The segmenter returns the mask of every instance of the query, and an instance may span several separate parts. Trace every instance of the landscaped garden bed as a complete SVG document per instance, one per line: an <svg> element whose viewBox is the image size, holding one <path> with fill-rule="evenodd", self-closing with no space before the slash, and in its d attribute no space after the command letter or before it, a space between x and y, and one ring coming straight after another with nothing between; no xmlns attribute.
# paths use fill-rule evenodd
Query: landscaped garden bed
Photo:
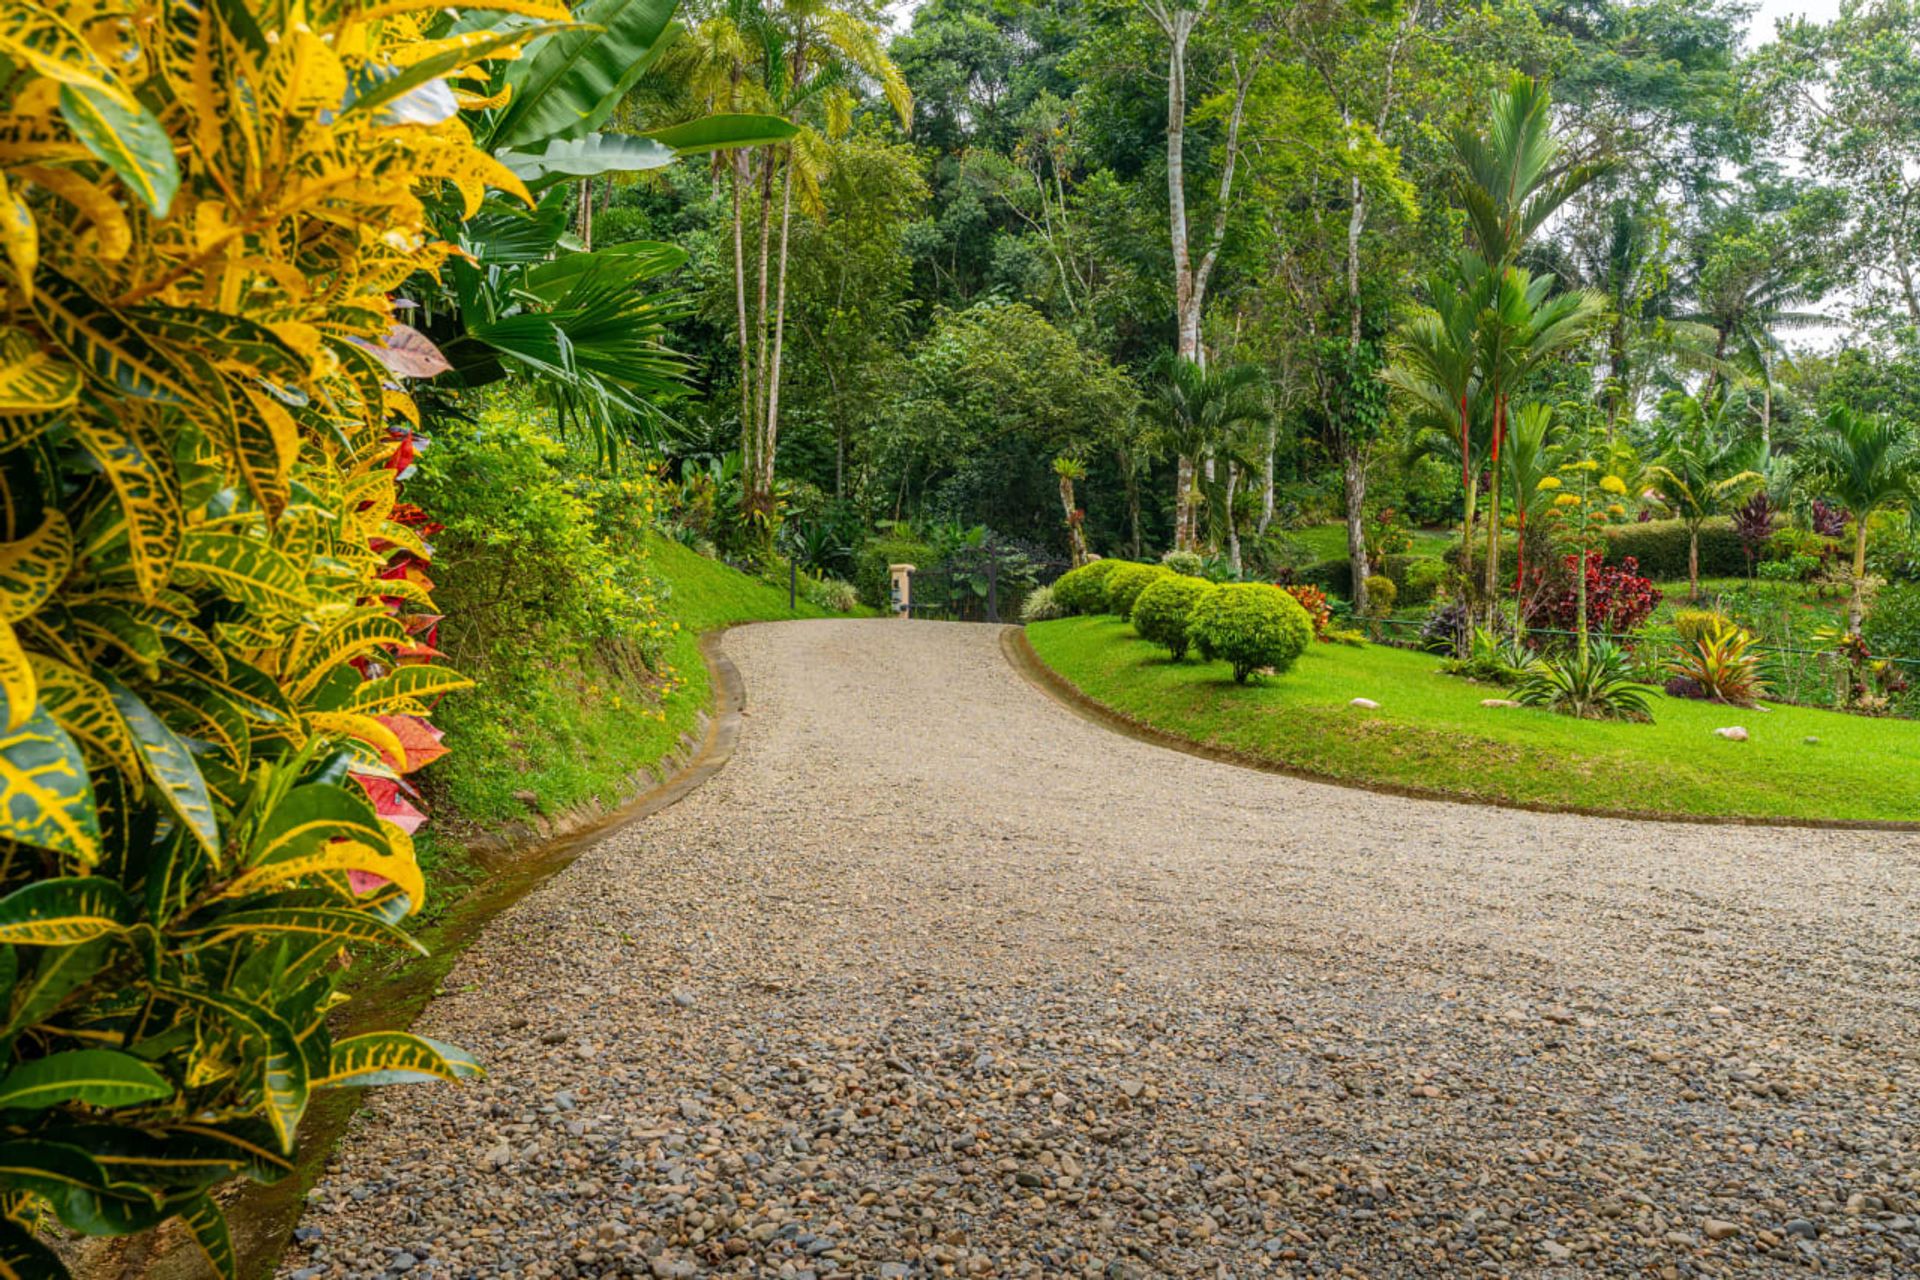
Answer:
<svg viewBox="0 0 1920 1280"><path fill-rule="evenodd" d="M1506 690L1442 674L1435 656L1382 646L1311 645L1285 677L1236 685L1224 663L1170 662L1165 650L1137 638L1130 624L1112 616L1070 617L1028 626L1026 634L1040 661L1092 701L1128 720L1255 763L1315 774L1335 780L1518 805L1702 818L1885 822L1920 821L1920 734L1911 722L1768 704L1762 711L1657 695L1652 723L1579 719L1532 708L1483 706L1485 700L1506 700ZM1735 725L1748 730L1746 741L1720 739L1713 731ZM1355 697L1376 701L1375 710L1350 706Z"/></svg>

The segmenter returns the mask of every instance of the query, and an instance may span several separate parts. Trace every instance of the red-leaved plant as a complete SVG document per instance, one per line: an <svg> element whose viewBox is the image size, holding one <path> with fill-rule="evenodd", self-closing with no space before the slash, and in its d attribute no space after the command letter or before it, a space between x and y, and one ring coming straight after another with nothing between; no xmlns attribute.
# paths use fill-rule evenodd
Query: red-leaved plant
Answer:
<svg viewBox="0 0 1920 1280"><path fill-rule="evenodd" d="M1628 556L1617 565L1607 565L1600 551L1591 551L1585 555L1588 625L1590 634L1624 636L1644 625L1661 602L1662 594L1650 578L1639 575L1637 558ZM1536 569L1530 575L1532 588L1524 606L1525 623L1529 628L1572 632L1578 626L1578 602L1575 575L1582 557L1567 554L1558 565Z"/></svg>

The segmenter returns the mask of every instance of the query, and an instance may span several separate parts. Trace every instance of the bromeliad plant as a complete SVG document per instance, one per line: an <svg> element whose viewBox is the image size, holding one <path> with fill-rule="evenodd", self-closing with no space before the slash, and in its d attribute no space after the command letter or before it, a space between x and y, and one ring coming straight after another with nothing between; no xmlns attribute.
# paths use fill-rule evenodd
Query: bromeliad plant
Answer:
<svg viewBox="0 0 1920 1280"><path fill-rule="evenodd" d="M1756 648L1756 637L1751 633L1723 620L1712 625L1688 642L1683 641L1669 668L1692 696L1744 707L1752 707L1767 691L1761 672L1761 655Z"/></svg>
<svg viewBox="0 0 1920 1280"><path fill-rule="evenodd" d="M355 946L416 947L399 926L424 900L403 776L442 751L425 715L461 676L433 663L429 523L396 494L417 443L406 379L445 367L434 349L394 322L391 292L458 251L433 234L430 199L474 213L490 188L531 205L523 179L474 143L460 95L480 64L566 28L567 10L547 0L488 0L511 25L416 4L9 0L0 23L0 747L0 1266L11 1276L62 1274L36 1233L55 1221L82 1235L126 1235L177 1217L224 1275L235 1258L210 1188L232 1175L273 1178L290 1169L296 1128L317 1089L471 1075L477 1068L461 1051L400 1032L331 1039L341 956Z"/></svg>

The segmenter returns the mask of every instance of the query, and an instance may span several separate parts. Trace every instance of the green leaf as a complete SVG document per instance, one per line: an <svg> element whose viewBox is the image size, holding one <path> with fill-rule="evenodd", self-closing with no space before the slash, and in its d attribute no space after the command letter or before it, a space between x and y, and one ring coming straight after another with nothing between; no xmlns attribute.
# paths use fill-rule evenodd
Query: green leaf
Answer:
<svg viewBox="0 0 1920 1280"><path fill-rule="evenodd" d="M682 156L746 147L781 144L792 140L799 132L798 126L779 116L738 113L719 113L649 132L645 136L666 145Z"/></svg>
<svg viewBox="0 0 1920 1280"><path fill-rule="evenodd" d="M33 310L62 349L104 385L134 397L168 403L186 403L192 399L178 373L124 315L96 299L75 282L42 264L35 278Z"/></svg>
<svg viewBox="0 0 1920 1280"><path fill-rule="evenodd" d="M68 946L119 933L135 921L134 909L117 882L95 877L64 877L35 881L0 899L0 943L39 946Z"/></svg>
<svg viewBox="0 0 1920 1280"><path fill-rule="evenodd" d="M196 938L196 946L212 945L242 934L322 936L346 943L405 946L420 955L427 955L427 949L401 930L365 912L348 908L281 907L234 911L178 932L180 936Z"/></svg>
<svg viewBox="0 0 1920 1280"><path fill-rule="evenodd" d="M315 1087L365 1086L436 1081L460 1082L484 1074L480 1064L462 1049L407 1032L381 1031L350 1037L333 1044L329 1073L324 1079L315 1081Z"/></svg>
<svg viewBox="0 0 1920 1280"><path fill-rule="evenodd" d="M10 1219L0 1219L0 1280L68 1280L68 1272L57 1256L24 1228Z"/></svg>
<svg viewBox="0 0 1920 1280"><path fill-rule="evenodd" d="M676 245L643 240L609 246L592 252L569 253L529 269L526 275L525 291L551 306L556 304L584 280L603 276L631 286L678 268L688 260L688 252Z"/></svg>
<svg viewBox="0 0 1920 1280"><path fill-rule="evenodd" d="M191 1197L178 1206L180 1220L217 1274L227 1280L238 1276L238 1261L224 1216L211 1199L203 1193Z"/></svg>
<svg viewBox="0 0 1920 1280"><path fill-rule="evenodd" d="M263 540L220 531L195 530L185 535L180 546L176 568L208 583L223 594L265 616L276 617L301 611L310 600L300 572L287 557Z"/></svg>
<svg viewBox="0 0 1920 1280"><path fill-rule="evenodd" d="M99 858L100 830L85 758L70 736L42 709L37 707L19 730L0 736L0 836L58 853L89 865Z"/></svg>
<svg viewBox="0 0 1920 1280"><path fill-rule="evenodd" d="M78 945L45 947L38 952L38 961L31 974L19 980L13 993L12 1010L4 1032L4 1041L9 1042L21 1031L33 1026L55 1011L72 991L93 977L106 963L112 944L110 937L103 936Z"/></svg>
<svg viewBox="0 0 1920 1280"><path fill-rule="evenodd" d="M591 177L613 172L641 172L660 168L674 162L675 154L671 148L652 140L633 136L592 133L577 139L555 139L538 151L509 150L498 153L497 159L531 187L569 177Z"/></svg>
<svg viewBox="0 0 1920 1280"><path fill-rule="evenodd" d="M359 792L327 783L310 783L293 788L276 804L248 847L244 865L250 868L301 858L335 839L353 839L385 852L390 843L372 806Z"/></svg>
<svg viewBox="0 0 1920 1280"><path fill-rule="evenodd" d="M676 0L588 0L573 10L577 23L600 29L577 29L549 37L507 68L504 77L514 94L499 116L490 141L493 146L527 147L552 138L578 136L601 126L667 43L663 39L676 7Z"/></svg>
<svg viewBox="0 0 1920 1280"><path fill-rule="evenodd" d="M133 692L102 671L99 677L129 730L150 777L156 783L165 802L210 858L219 859L219 825L205 782L191 753L167 724Z"/></svg>
<svg viewBox="0 0 1920 1280"><path fill-rule="evenodd" d="M181 180L170 137L162 125L136 103L131 108L95 88L69 84L62 86L59 97L61 114L78 139L95 155L110 166L132 192L156 217L165 218Z"/></svg>
<svg viewBox="0 0 1920 1280"><path fill-rule="evenodd" d="M0 1109L40 1109L75 1100L102 1107L121 1107L172 1095L172 1085L151 1067L130 1055L106 1049L83 1049L57 1053L15 1065L4 1077L0 1077Z"/></svg>
<svg viewBox="0 0 1920 1280"><path fill-rule="evenodd" d="M258 1057L266 1114L282 1153L292 1152L297 1128L306 1106L309 1092L308 1075L296 1035L273 1010L223 992L163 986L158 990L182 1003L206 1010L245 1040Z"/></svg>

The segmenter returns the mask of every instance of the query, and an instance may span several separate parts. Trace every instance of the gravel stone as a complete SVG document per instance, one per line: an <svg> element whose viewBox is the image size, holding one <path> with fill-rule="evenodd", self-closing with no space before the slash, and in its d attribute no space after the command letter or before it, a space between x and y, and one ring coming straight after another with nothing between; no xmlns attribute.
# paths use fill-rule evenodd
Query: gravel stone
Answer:
<svg viewBox="0 0 1920 1280"><path fill-rule="evenodd" d="M1904 834L1628 822L1395 798L1230 767L1116 736L1053 702L1009 667L988 625L831 620L745 628L725 638L749 694L738 748L727 767L673 807L611 834L494 922L455 964L416 1029L475 1051L489 1074L466 1085L376 1089L310 1195L280 1275L320 1280L381 1277L401 1250L417 1259L408 1279L752 1276L822 1280L891 1275L1018 1278L1920 1275L1920 1022L1920 913L1912 909L1920 839Z"/></svg>

